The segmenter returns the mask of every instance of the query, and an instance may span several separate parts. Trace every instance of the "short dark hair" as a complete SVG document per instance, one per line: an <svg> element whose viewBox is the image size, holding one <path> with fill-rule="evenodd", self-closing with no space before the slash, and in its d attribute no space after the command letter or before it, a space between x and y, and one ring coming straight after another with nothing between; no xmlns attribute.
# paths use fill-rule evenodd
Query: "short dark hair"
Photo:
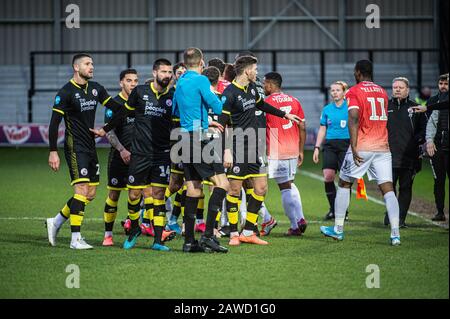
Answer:
<svg viewBox="0 0 450 319"><path fill-rule="evenodd" d="M219 71L221 76L224 72L226 64L225 63L222 59L215 57L217 58L213 58L208 61L208 67L211 66L216 67Z"/></svg>
<svg viewBox="0 0 450 319"><path fill-rule="evenodd" d="M153 64L153 71L158 70L161 65L171 66L173 64L170 61L164 58L160 58L160 59L155 60Z"/></svg>
<svg viewBox="0 0 450 319"><path fill-rule="evenodd" d="M367 60L358 60L355 66L355 70L359 71L364 77L368 77L372 79L373 77L373 65L371 61Z"/></svg>
<svg viewBox="0 0 450 319"><path fill-rule="evenodd" d="M203 57L203 53L202 52L199 48L191 47L192 48L187 48L184 52L183 56L184 62L188 68L196 67L199 66L201 61Z"/></svg>
<svg viewBox="0 0 450 319"><path fill-rule="evenodd" d="M137 70L130 68L128 69L126 69L120 72L120 76L119 77L120 81L124 79L124 77L128 74L136 74L137 76Z"/></svg>
<svg viewBox="0 0 450 319"><path fill-rule="evenodd" d="M173 67L173 73L175 73L177 69L180 69L178 68L182 67L186 69L186 65L182 62L180 62L176 63Z"/></svg>
<svg viewBox="0 0 450 319"><path fill-rule="evenodd" d="M257 63L257 59L255 57L249 56L245 56L238 58L235 62L234 67L236 74L237 75L241 75L246 67Z"/></svg>
<svg viewBox="0 0 450 319"><path fill-rule="evenodd" d="M233 65L229 63L227 63L224 72L224 79L227 81L232 82L236 76L236 73Z"/></svg>
<svg viewBox="0 0 450 319"><path fill-rule="evenodd" d="M447 81L448 83L449 79L449 73L445 73L447 74L443 74L439 76L439 81Z"/></svg>
<svg viewBox="0 0 450 319"><path fill-rule="evenodd" d="M213 66L208 66L202 73L202 75L205 75L213 86L217 84L219 79L220 73L219 69L217 67Z"/></svg>
<svg viewBox="0 0 450 319"><path fill-rule="evenodd" d="M282 75L277 72L268 72L264 77L266 81L270 81L275 84L278 88L281 88L282 82Z"/></svg>
<svg viewBox="0 0 450 319"><path fill-rule="evenodd" d="M92 56L86 53L77 53L79 54L75 54L72 59L72 66L78 62L78 60L83 58L87 57L92 59Z"/></svg>
<svg viewBox="0 0 450 319"><path fill-rule="evenodd" d="M243 50L245 51L240 51L235 57L235 61L242 57L246 57L248 56L256 58L256 56L253 52L248 50Z"/></svg>

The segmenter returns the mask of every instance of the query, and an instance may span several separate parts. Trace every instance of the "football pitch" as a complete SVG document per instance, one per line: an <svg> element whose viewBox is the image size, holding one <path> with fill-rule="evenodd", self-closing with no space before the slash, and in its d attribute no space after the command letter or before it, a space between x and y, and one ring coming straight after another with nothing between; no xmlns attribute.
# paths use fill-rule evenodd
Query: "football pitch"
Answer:
<svg viewBox="0 0 450 319"><path fill-rule="evenodd" d="M298 173L296 181L302 197L304 211L309 225L304 237L287 238L283 235L290 226L283 212L279 190L274 183L270 182L266 203L270 211L278 221L278 225L268 238L269 246L243 245L230 248L229 254L186 254L181 252L183 239L179 237L167 244L173 250L167 253L150 251L151 238L140 237L136 248L125 252L121 247L124 237L119 221L126 216L126 196L120 200L118 218L115 227L115 247L102 247L103 231L103 209L106 196L106 171L107 149L100 149L98 153L101 167L101 181L96 198L87 208L81 233L95 249L88 251L69 250L70 228L67 222L59 233L57 247L48 246L44 219L55 215L72 194L66 165L61 151L62 164L59 173L53 173L47 165L48 151L43 148L0 148L0 298L230 298L449 298L449 230L434 225L418 217L407 217L410 227L401 231L402 245L394 248L389 245L389 229L383 225L384 207L372 201L356 200L353 195L350 210L350 221L346 223L346 239L342 242L336 242L319 234L319 225L331 225L321 221L328 208L322 181ZM433 182L430 167L424 160L424 169L416 178L413 196L433 202ZM71 272L65 272L69 264L79 267L80 288L67 288L66 281ZM311 153L307 151L303 171L320 174L320 167L311 164ZM368 288L366 284L373 275L373 267L379 268L379 288Z"/></svg>

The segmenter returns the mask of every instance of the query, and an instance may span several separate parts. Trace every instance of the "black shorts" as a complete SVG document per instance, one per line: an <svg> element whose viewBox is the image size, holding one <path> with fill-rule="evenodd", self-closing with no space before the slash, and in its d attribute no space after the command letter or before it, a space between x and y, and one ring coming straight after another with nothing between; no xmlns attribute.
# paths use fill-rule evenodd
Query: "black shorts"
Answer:
<svg viewBox="0 0 450 319"><path fill-rule="evenodd" d="M109 155L108 162L108 183L107 188L110 190L126 190L127 188L129 165L125 164L122 159L119 152L115 150L111 150Z"/></svg>
<svg viewBox="0 0 450 319"><path fill-rule="evenodd" d="M344 161L345 156L348 150L350 143L349 139L335 139L331 140L326 140L323 146L323 164L322 169L332 169L336 171L340 170L341 167Z"/></svg>
<svg viewBox="0 0 450 319"><path fill-rule="evenodd" d="M68 150L64 151L67 164L68 165L71 179L71 186L80 183L88 183L92 186L99 184L100 170L97 156L97 152L72 152Z"/></svg>
<svg viewBox="0 0 450 319"><path fill-rule="evenodd" d="M264 157L259 157L256 161L256 163L237 163L234 157L233 167L228 170L227 175L228 178L233 179L243 180L254 177L262 177L267 176L267 159Z"/></svg>
<svg viewBox="0 0 450 319"><path fill-rule="evenodd" d="M184 173L186 181L200 181L207 180L211 177L216 175L225 174L225 170L223 164L215 163L205 164L207 163L195 163L191 164L184 164Z"/></svg>
<svg viewBox="0 0 450 319"><path fill-rule="evenodd" d="M175 174L184 175L184 172L183 163L177 163L171 162L171 165L170 172Z"/></svg>
<svg viewBox="0 0 450 319"><path fill-rule="evenodd" d="M211 149L212 144L207 146L213 140L207 140L200 142L194 143L191 135L190 148L190 156L189 160L183 163L184 173L186 181L198 181L207 180L211 177L217 175L224 174L225 170L223 166L222 158L222 154L219 154L215 149ZM201 156L203 153L205 147L209 147L210 152L208 159L204 160Z"/></svg>
<svg viewBox="0 0 450 319"><path fill-rule="evenodd" d="M170 160L165 163L159 162L156 165L157 162L149 160L148 156L145 156L136 154L132 154L131 159L129 166L127 188L132 189L142 189L147 188L151 186L162 187L166 187L169 185L170 171Z"/></svg>

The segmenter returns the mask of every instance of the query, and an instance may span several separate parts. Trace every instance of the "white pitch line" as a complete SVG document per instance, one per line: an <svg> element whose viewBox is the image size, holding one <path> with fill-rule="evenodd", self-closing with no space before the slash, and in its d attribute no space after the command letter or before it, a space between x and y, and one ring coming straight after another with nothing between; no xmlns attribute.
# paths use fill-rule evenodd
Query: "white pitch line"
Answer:
<svg viewBox="0 0 450 319"><path fill-rule="evenodd" d="M430 224L443 228L447 229L447 226L432 221L415 212L409 210L408 213L411 215L419 218ZM40 220L45 221L48 217L0 217L0 220ZM297 170L300 174L311 178L319 181L323 181L323 177L317 174L310 172L302 170ZM382 201L368 196L368 200L385 207L385 203ZM104 221L103 218L98 218L92 217L94 218L85 218L85 220L96 221ZM313 221L309 220L308 223L312 223L314 224L319 223L323 223L322 219L318 221ZM348 223L361 224L366 224L369 222L350 222ZM353 193L357 193L353 188L352 191ZM282 220L280 223L278 224L283 224Z"/></svg>
<svg viewBox="0 0 450 319"><path fill-rule="evenodd" d="M447 226L433 221L427 218L422 216L422 215L417 213L410 210L407 213L413 216L417 217L423 220L429 224L432 224L439 227L443 228L447 228ZM323 176L310 172L302 170L298 170L298 172L302 175L309 177L316 180L323 181ZM383 201L367 196L369 201L373 202L380 205L385 206L385 204ZM356 194L356 192L352 187L352 193Z"/></svg>

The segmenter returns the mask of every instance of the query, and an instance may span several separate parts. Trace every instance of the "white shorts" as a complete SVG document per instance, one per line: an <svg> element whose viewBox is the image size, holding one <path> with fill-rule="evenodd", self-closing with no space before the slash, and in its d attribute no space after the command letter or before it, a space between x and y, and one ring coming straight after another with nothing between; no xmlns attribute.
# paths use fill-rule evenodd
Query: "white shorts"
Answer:
<svg viewBox="0 0 450 319"><path fill-rule="evenodd" d="M292 159L280 160L273 159L269 159L269 163L268 170L269 178L275 179L278 185L279 184L294 180L297 168L297 163L298 161L296 157Z"/></svg>
<svg viewBox="0 0 450 319"><path fill-rule="evenodd" d="M378 185L388 182L392 182L392 157L390 152L359 152L359 156L363 158L364 162L358 167L354 162L352 153L350 149L346 154L343 164L340 171L340 178L347 182L352 182L356 179L361 178L367 173L369 180L376 180Z"/></svg>

